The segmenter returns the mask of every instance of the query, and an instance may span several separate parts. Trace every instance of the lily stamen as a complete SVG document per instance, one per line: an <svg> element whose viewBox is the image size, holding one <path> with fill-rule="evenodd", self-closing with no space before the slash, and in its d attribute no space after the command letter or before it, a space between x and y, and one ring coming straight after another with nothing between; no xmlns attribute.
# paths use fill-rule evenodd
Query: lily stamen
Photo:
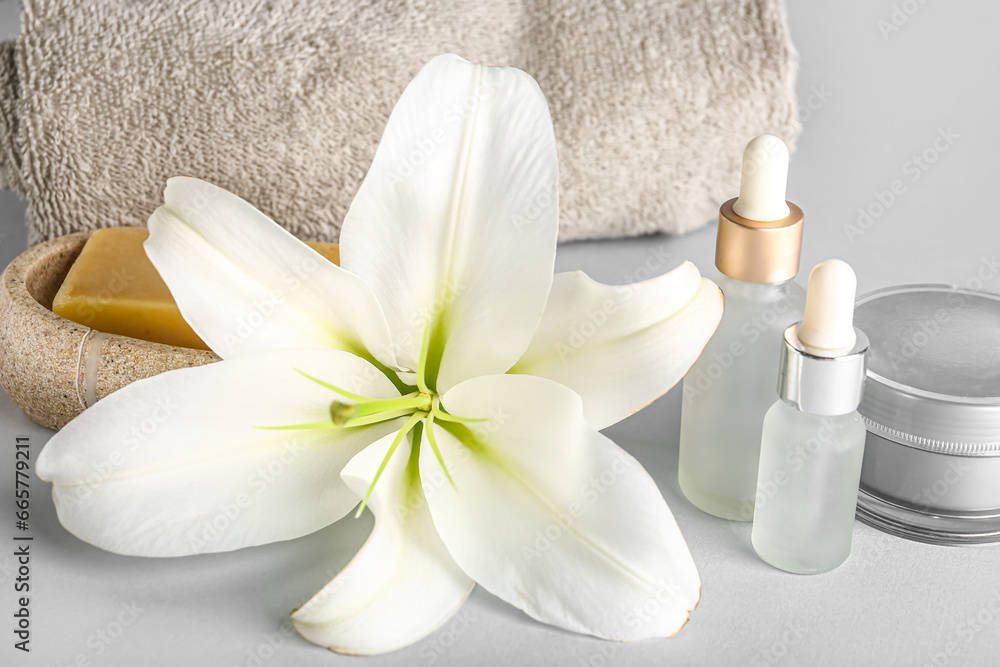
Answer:
<svg viewBox="0 0 1000 667"><path fill-rule="evenodd" d="M339 394L344 397L357 403L366 403L379 400L350 392L339 387L319 379L299 369L293 367L296 372L308 379L318 384Z"/></svg>
<svg viewBox="0 0 1000 667"><path fill-rule="evenodd" d="M433 429L433 417L428 416L424 422L424 430L427 436L428 441L437 460L453 489L457 492L457 486L452 478L437 444Z"/></svg>
<svg viewBox="0 0 1000 667"><path fill-rule="evenodd" d="M431 394L426 383L426 369L430 343L431 333L431 326L428 324L425 328L419 357L417 373L417 386L419 391L425 394Z"/></svg>
<svg viewBox="0 0 1000 667"><path fill-rule="evenodd" d="M357 411L356 416L365 416L387 411L408 410L416 410L425 412L431 409L432 405L431 396L418 392L413 393L397 398L373 400L369 402L356 405Z"/></svg>
<svg viewBox="0 0 1000 667"><path fill-rule="evenodd" d="M350 419L342 425L342 428L349 428L365 426L393 420L403 417L411 415L413 410L401 410L397 411L380 412L372 415L357 417Z"/></svg>
<svg viewBox="0 0 1000 667"><path fill-rule="evenodd" d="M400 413L395 416L401 416L409 414L415 410L425 412L433 406L430 396L415 392L406 396L392 399L379 399L360 404L346 403L336 401L331 404L330 411L333 422L339 426L354 426L363 424L376 423L393 417L382 417L387 413ZM361 421L365 417L378 417L378 419Z"/></svg>
<svg viewBox="0 0 1000 667"><path fill-rule="evenodd" d="M355 515L355 518L360 517L373 491L376 484L393 454L405 437L428 413L424 412L414 412L397 434L382 461Z"/></svg>
<svg viewBox="0 0 1000 667"><path fill-rule="evenodd" d="M443 421L448 421L458 423L475 423L488 421L488 418L468 418L456 416L446 412L440 404L440 399L435 397L432 404L431 411L433 418Z"/></svg>
<svg viewBox="0 0 1000 667"><path fill-rule="evenodd" d="M266 426L254 426L254 428L265 430L304 430L327 429L337 428L337 425L331 421L327 421L323 422L318 422L286 425Z"/></svg>

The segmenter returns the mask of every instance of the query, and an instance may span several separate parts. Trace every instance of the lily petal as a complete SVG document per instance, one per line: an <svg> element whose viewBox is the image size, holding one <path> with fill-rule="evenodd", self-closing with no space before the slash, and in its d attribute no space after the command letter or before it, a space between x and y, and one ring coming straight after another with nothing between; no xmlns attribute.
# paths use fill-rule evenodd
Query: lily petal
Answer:
<svg viewBox="0 0 1000 667"><path fill-rule="evenodd" d="M574 631L620 641L673 635L683 627L700 597L700 580L689 550L657 486L637 461L585 422L579 396L552 380L520 375L476 377L452 388L442 399L451 414L488 419L484 423L435 425L435 437L458 491L427 478L437 463L428 448L421 451L421 473L435 526L458 565L484 588L541 621Z"/></svg>
<svg viewBox="0 0 1000 667"><path fill-rule="evenodd" d="M646 282L621 286L599 284L581 272L560 273L556 276L543 319L527 350L509 372L550 378L572 389L582 397L587 421L600 430L641 409L673 387L684 376L700 354L718 326L723 310L723 294L713 282L701 277L693 263L686 262L673 271Z"/></svg>
<svg viewBox="0 0 1000 667"><path fill-rule="evenodd" d="M309 641L345 654L366 655L386 652L407 646L433 631L457 611L475 584L454 562L434 528L422 489L417 469L420 448L403 441L381 474L367 505L376 515L376 524L369 540L352 562L312 599L292 614L296 629ZM390 446L393 436L387 436L355 456L345 468L341 476L360 498L365 494Z"/></svg>
<svg viewBox="0 0 1000 667"><path fill-rule="evenodd" d="M547 104L536 82L521 70L478 66L450 54L432 59L405 90L392 113L370 169L346 217L341 234L343 267L362 277L373 288L389 320L400 368L416 371L426 327L431 327L428 381L439 393L471 376L504 372L521 356L539 321L552 280L558 223L556 146Z"/></svg>
<svg viewBox="0 0 1000 667"><path fill-rule="evenodd" d="M304 376L298 370L352 392L380 399L399 396L391 382L367 362L345 352L330 350L294 350L173 371L133 383L97 402L52 437L38 457L38 477L53 482L53 495L60 522L78 538L107 550L128 555L173 556L229 550L302 536L324 527L342 517L357 503L354 494L338 477L344 465L366 445L399 428L399 420L365 427L339 428L271 429L258 427L329 422L331 401L346 399Z"/></svg>
<svg viewBox="0 0 1000 667"><path fill-rule="evenodd" d="M164 194L165 204L155 211L149 221L150 238L145 243L146 252L171 291L184 318L213 351L226 360L263 352L306 347L334 348L368 358L369 352L385 366L394 366L388 328L377 300L364 281L323 258L246 201L215 185L193 178L177 177L169 179Z"/></svg>

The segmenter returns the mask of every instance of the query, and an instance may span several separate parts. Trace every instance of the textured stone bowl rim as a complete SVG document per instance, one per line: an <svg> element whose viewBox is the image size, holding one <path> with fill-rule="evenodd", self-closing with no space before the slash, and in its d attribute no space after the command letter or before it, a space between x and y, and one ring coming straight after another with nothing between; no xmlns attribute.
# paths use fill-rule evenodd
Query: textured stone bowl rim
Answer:
<svg viewBox="0 0 1000 667"><path fill-rule="evenodd" d="M54 295L69 268L94 230L87 230L63 236L35 245L19 255L5 269L2 276L3 288L0 296L0 383L11 398L33 421L48 428L58 429L84 409L78 394L78 368L82 342L93 329L58 316L36 298L28 288L46 271L59 264L63 265L62 270L55 271L37 293ZM133 381L169 370L217 361L218 357L212 352L166 345L114 334L104 334L101 345L102 355L125 355L140 361L132 364L116 378L98 382L98 399ZM109 357L107 366L114 366L115 360Z"/></svg>

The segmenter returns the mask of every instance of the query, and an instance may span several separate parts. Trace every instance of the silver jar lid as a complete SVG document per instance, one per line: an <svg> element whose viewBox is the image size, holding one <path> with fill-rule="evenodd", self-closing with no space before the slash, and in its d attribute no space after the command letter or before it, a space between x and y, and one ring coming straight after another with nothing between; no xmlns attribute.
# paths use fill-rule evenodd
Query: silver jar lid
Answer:
<svg viewBox="0 0 1000 667"><path fill-rule="evenodd" d="M950 286L925 284L894 287L874 291L858 299L854 322L867 333L871 344L864 397L859 409L870 432L903 445L932 452L965 456L1000 456L1000 295Z"/></svg>

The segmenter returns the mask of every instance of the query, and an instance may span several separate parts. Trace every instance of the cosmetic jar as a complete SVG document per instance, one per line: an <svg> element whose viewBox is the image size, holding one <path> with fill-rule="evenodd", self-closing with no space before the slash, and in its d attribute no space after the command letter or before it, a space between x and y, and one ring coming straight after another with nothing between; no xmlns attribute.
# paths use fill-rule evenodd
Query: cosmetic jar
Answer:
<svg viewBox="0 0 1000 667"><path fill-rule="evenodd" d="M867 431L857 515L860 520L889 533L917 541L946 545L1000 544L1000 295L944 285L910 285L881 289L862 296L856 303L855 324L868 335L871 345L864 396L858 409L864 419Z"/></svg>

